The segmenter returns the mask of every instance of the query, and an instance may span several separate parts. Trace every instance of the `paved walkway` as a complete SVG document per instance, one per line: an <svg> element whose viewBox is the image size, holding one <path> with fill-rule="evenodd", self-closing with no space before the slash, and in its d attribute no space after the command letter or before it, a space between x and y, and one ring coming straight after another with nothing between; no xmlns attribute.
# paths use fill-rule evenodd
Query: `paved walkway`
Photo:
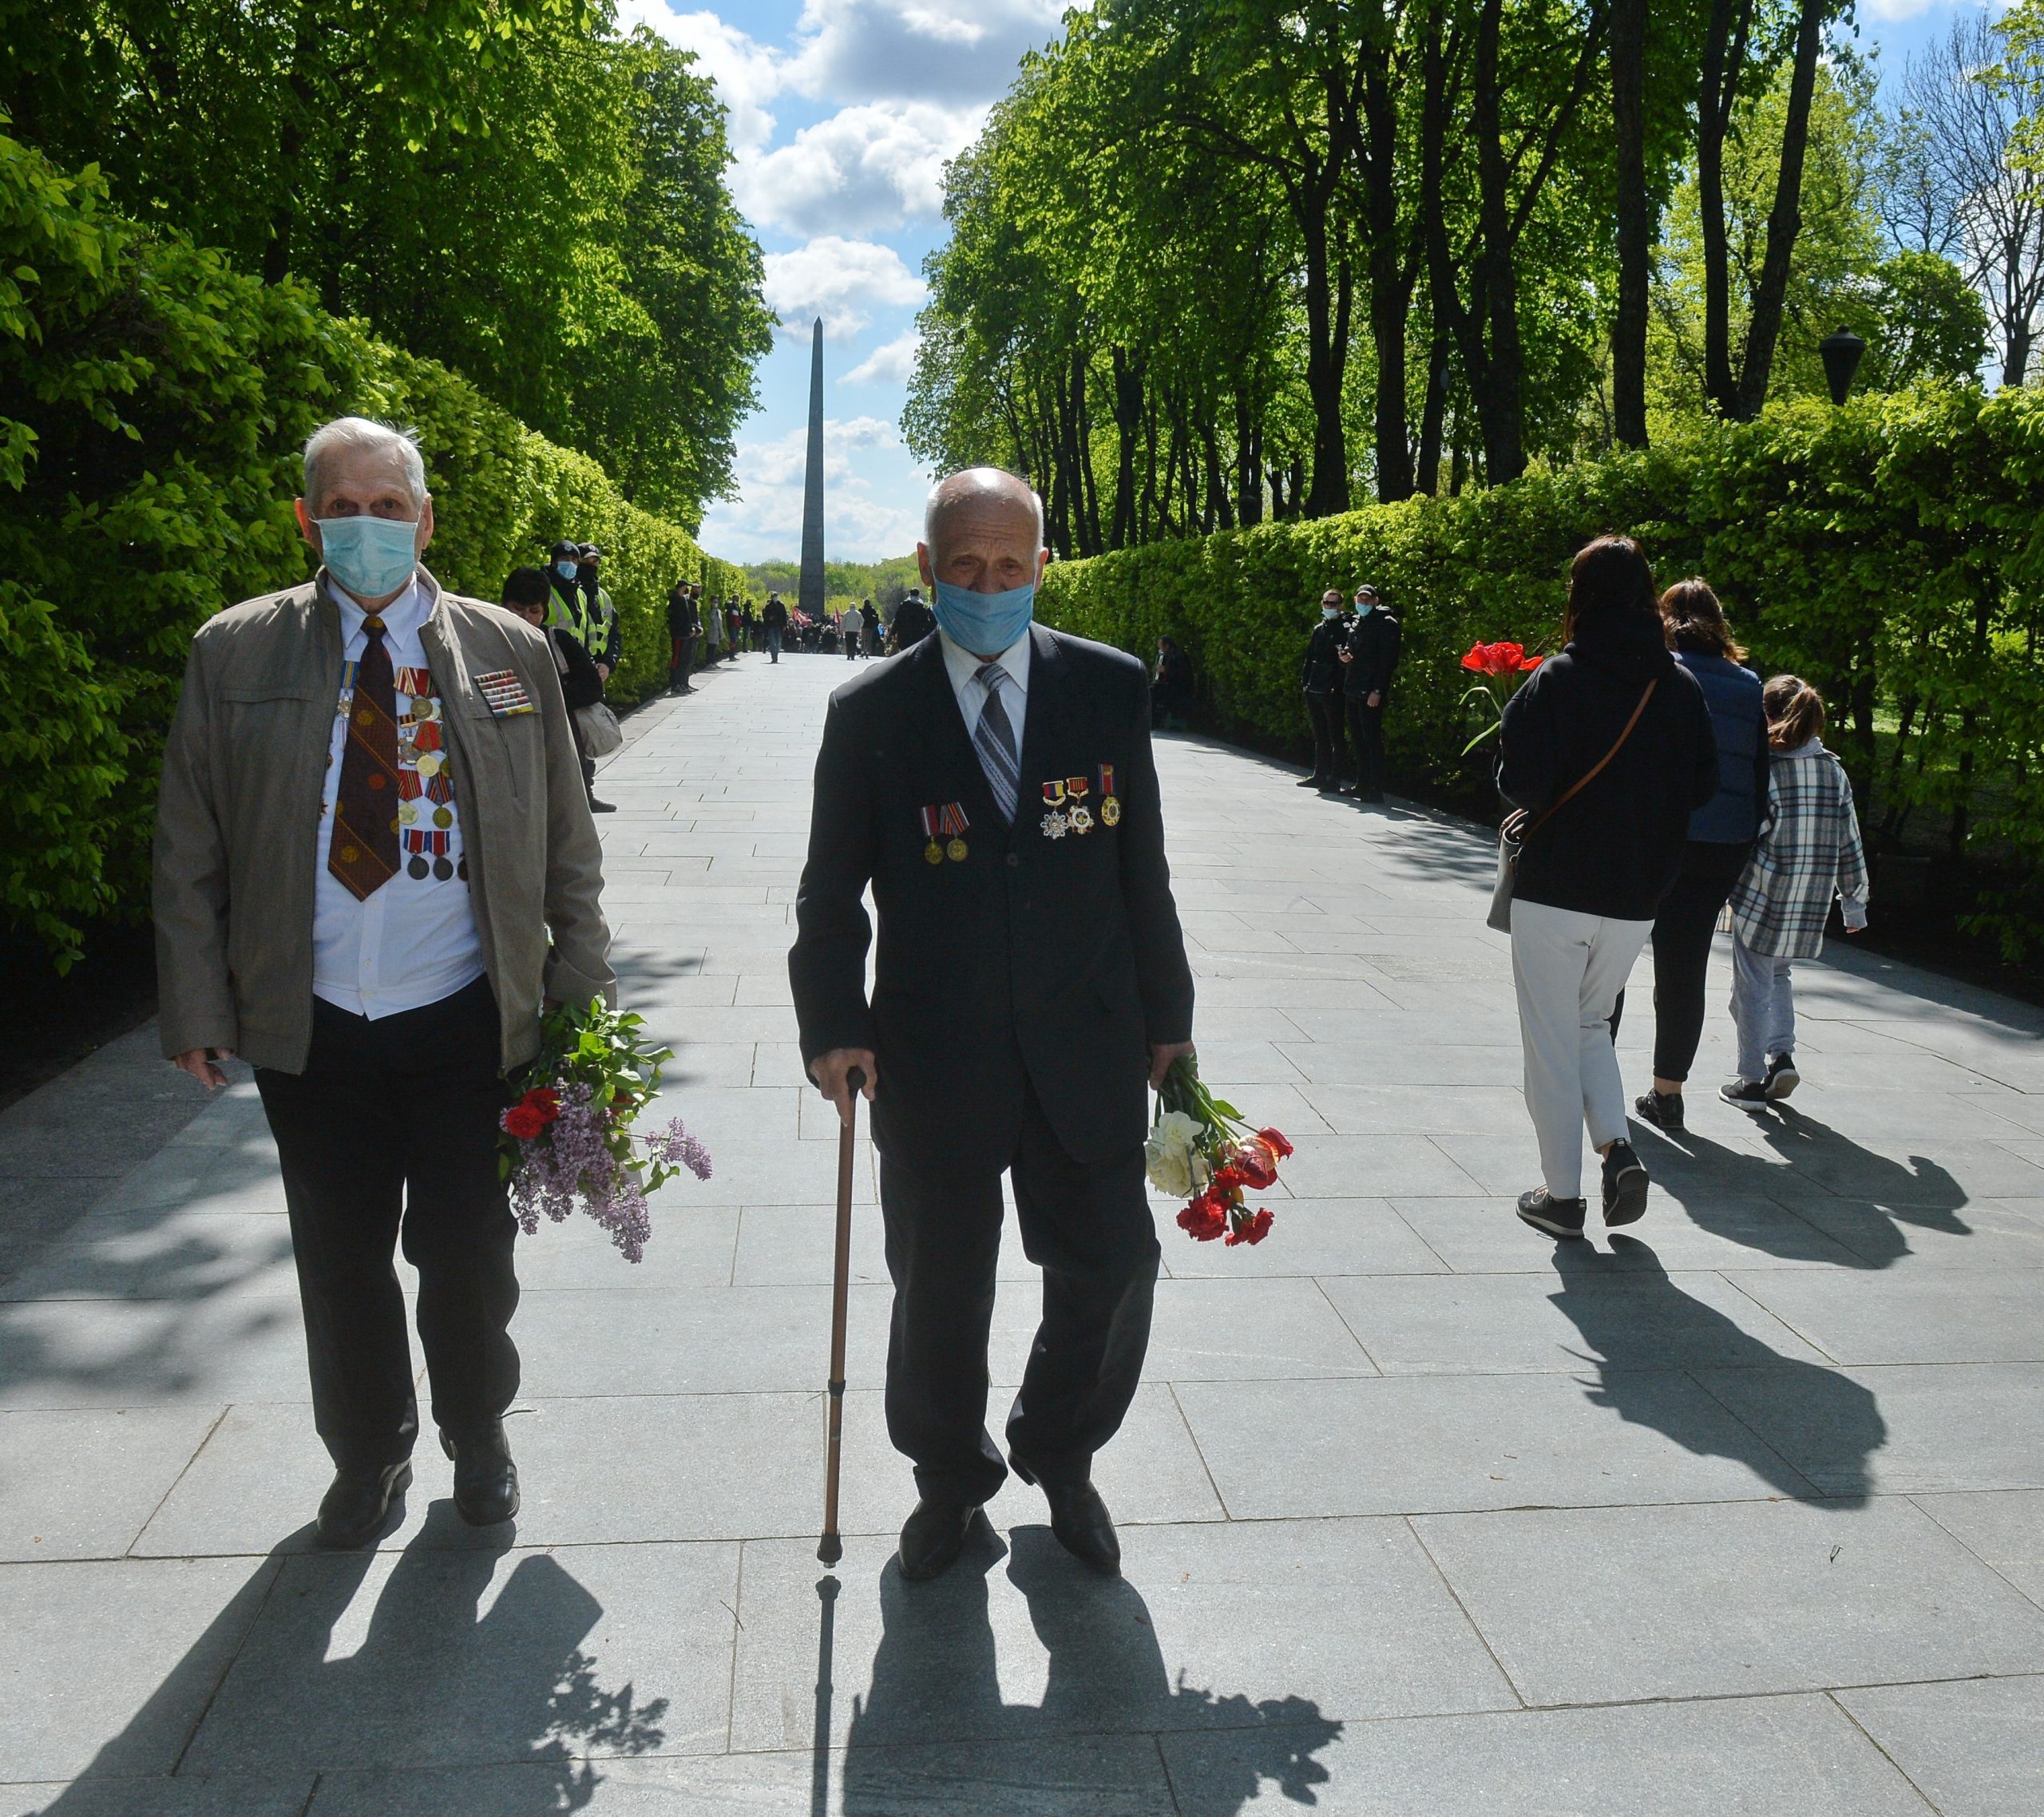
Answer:
<svg viewBox="0 0 2044 1817"><path fill-rule="evenodd" d="M611 903L630 998L679 1048L675 1102L714 1149L716 1178L669 1189L645 1265L629 1269L594 1229L547 1229L523 1251L525 1392L512 1423L527 1498L513 1539L481 1540L452 1516L445 1462L424 1451L405 1523L372 1555L311 1554L305 1524L323 1487L273 1154L248 1084L201 1107L131 1043L0 1118L0 1164L14 1179L92 1181L73 1223L0 1245L0 1811L97 1817L510 1817L561 1811L1221 1817L1303 1803L1335 1817L2015 1815L2044 1804L2044 1021L2022 1007L1854 952L1804 974L1806 1085L1788 1110L1753 1118L1698 1095L1690 1137L1640 1143L1660 1189L1636 1237L1558 1249L1515 1224L1508 1197L1533 1178L1504 944L1480 925L1487 854L1467 828L1403 810L1365 813L1297 791L1283 767L1188 738L1162 746L1174 863L1195 958L1205 1071L1298 1142L1271 1240L1254 1252L1167 1241L1147 1382L1099 1479L1123 1527L1126 1580L1089 1580L1051 1542L1035 1492L1011 1487L969 1562L934 1585L905 1585L887 1562L912 1487L878 1414L886 1300L868 1167L860 1173L842 1567L816 1565L834 1130L798 1073L783 963L829 659L751 659L647 714L605 777ZM996 1314L996 1380L1017 1380L1034 1292L1014 1254ZM1644 1083L1645 988L1623 1040L1629 1080ZM1721 1015L1699 1077L1727 1066Z"/></svg>

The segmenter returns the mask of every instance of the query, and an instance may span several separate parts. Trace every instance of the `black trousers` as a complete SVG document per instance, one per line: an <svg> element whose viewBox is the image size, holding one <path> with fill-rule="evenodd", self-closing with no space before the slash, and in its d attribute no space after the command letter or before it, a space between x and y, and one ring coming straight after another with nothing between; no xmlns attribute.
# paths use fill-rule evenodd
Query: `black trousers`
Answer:
<svg viewBox="0 0 2044 1817"><path fill-rule="evenodd" d="M1338 778L1345 754L1341 696L1335 693L1308 692L1305 696L1314 742L1314 777L1332 781Z"/></svg>
<svg viewBox="0 0 2044 1817"><path fill-rule="evenodd" d="M1686 848L1682 871L1657 912L1651 937L1654 958L1655 1078L1686 1081L1697 1052L1705 1019L1707 972L1712 940L1717 920L1747 862L1751 845L1692 841Z"/></svg>
<svg viewBox="0 0 2044 1817"><path fill-rule="evenodd" d="M1381 795L1384 786L1384 754L1383 732L1384 707L1371 707L1366 704L1366 696L1350 695L1345 697L1347 730L1356 765L1356 786L1361 795Z"/></svg>
<svg viewBox="0 0 2044 1817"><path fill-rule="evenodd" d="M1122 1160L1090 1166L1075 1162L1061 1147L1031 1091L1015 1153L971 1174L925 1170L883 1154L880 1178L886 1258L895 1289L885 1396L889 1439L913 1463L921 1495L963 1506L984 1502L999 1490L1008 1471L984 1425L989 1383L987 1355L1003 1217L1000 1170L1011 1174L1024 1254L1043 1271L1042 1316L1005 1431L1010 1455L1025 1481L1075 1482L1089 1475L1093 1455L1118 1431L1140 1380L1161 1253L1146 1194L1143 1154L1139 1144Z"/></svg>
<svg viewBox="0 0 2044 1817"><path fill-rule="evenodd" d="M519 1296L512 1254L517 1229L497 1170L498 1118L509 1099L501 1077L498 1009L486 977L442 1002L371 1021L317 1000L307 1071L298 1075L258 1068L256 1079L279 1150L306 1327L315 1426L338 1467L379 1467L410 1455L418 1425L404 1302L392 1259L397 1243L418 1272L418 1321L438 1425L458 1435L485 1429L501 1417L518 1389L520 1360L507 1330Z"/></svg>
<svg viewBox="0 0 2044 1817"><path fill-rule="evenodd" d="M671 637L670 687L685 688L690 686L696 640L693 635Z"/></svg>

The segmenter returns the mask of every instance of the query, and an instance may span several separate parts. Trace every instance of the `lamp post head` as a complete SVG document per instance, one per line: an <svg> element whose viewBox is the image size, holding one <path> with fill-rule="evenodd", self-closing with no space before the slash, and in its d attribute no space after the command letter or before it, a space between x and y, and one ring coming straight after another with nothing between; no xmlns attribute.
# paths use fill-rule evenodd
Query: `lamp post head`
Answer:
<svg viewBox="0 0 2044 1817"><path fill-rule="evenodd" d="M1848 328L1842 326L1820 342L1818 350L1825 371L1830 394L1834 405L1842 406L1846 402L1856 369L1866 350L1867 342Z"/></svg>

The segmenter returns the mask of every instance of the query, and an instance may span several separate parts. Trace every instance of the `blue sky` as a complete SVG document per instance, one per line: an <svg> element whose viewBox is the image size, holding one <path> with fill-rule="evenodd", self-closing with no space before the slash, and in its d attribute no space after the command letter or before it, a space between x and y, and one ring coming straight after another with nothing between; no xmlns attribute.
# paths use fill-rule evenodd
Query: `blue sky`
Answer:
<svg viewBox="0 0 2044 1817"><path fill-rule="evenodd" d="M941 166L974 138L1024 50L1057 36L1066 0L617 0L620 26L644 23L698 56L730 110L734 192L766 253L767 297L786 325L760 371L761 409L739 432L739 498L711 507L701 538L711 553L742 562L794 556L798 551L810 322L826 320L826 544L832 558L859 560L905 554L914 546L928 480L901 445L899 430L926 255L942 241ZM1861 0L1860 42L1879 46L1883 69L1898 75L1907 55L1955 17L1955 0Z"/></svg>

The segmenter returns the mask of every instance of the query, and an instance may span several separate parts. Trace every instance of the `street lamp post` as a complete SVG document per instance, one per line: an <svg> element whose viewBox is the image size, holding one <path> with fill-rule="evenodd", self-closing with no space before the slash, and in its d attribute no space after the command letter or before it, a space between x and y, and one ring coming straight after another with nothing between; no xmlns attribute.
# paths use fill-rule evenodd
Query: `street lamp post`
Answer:
<svg viewBox="0 0 2044 1817"><path fill-rule="evenodd" d="M1830 394L1834 405L1842 406L1846 402L1856 370L1866 350L1866 341L1847 327L1841 327L1820 342L1819 352L1825 371Z"/></svg>

